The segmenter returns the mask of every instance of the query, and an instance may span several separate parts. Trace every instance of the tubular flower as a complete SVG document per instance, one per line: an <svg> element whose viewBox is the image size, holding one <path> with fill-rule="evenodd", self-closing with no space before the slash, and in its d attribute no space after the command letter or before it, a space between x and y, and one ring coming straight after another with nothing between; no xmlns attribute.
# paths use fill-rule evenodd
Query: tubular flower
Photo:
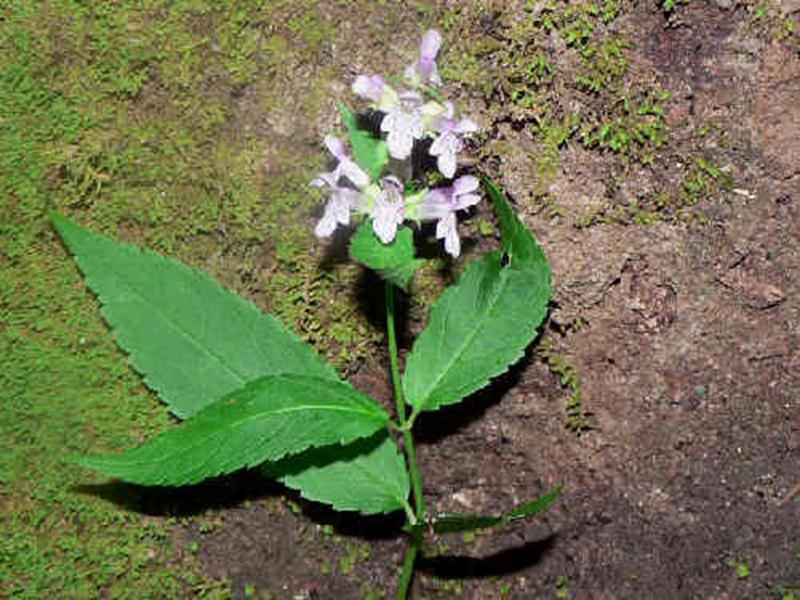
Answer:
<svg viewBox="0 0 800 600"><path fill-rule="evenodd" d="M390 156L396 159L403 160L410 156L415 139L421 139L424 133L422 111L421 113L422 99L416 92L407 92L400 95L398 105L387 114L383 119L380 127L382 131L387 133L386 143Z"/></svg>
<svg viewBox="0 0 800 600"><path fill-rule="evenodd" d="M437 158L437 166L439 170L445 177L452 178L455 173L457 161L457 154L462 150L464 145L462 137L466 134L475 132L479 129L474 122L468 119L458 121L453 118L454 110L452 103L446 102L446 114L438 119L435 126L440 135L434 140L428 152Z"/></svg>
<svg viewBox="0 0 800 600"><path fill-rule="evenodd" d="M372 210L373 230L378 238L385 244L391 243L394 239L398 228L405 218L405 209L401 183L396 177L390 176L381 179L381 190L375 199L375 203Z"/></svg>
<svg viewBox="0 0 800 600"><path fill-rule="evenodd" d="M321 188L328 187L330 191L330 195L322 216L315 228L315 236L320 237L327 237L331 235L338 225L348 225L350 221L350 212L362 209L366 201L364 195L357 191L347 187L341 187L332 173L323 173L311 181L310 185Z"/></svg>
<svg viewBox="0 0 800 600"><path fill-rule="evenodd" d="M409 83L414 87L418 87L421 84L429 84L440 85L441 81L438 70L436 58L442 43L441 35L436 30L428 30L424 35L421 42L419 59L407 67L404 74Z"/></svg>
<svg viewBox="0 0 800 600"><path fill-rule="evenodd" d="M369 177L352 159L348 153L343 142L334 136L329 135L324 138L325 145L338 162L331 175L336 184L342 176L348 179L355 185L359 187L363 187L369 184Z"/></svg>
<svg viewBox="0 0 800 600"><path fill-rule="evenodd" d="M354 82L351 89L358 96L371 102L375 108L386 113L397 106L399 101L397 92L390 86L379 76L371 76L359 75Z"/></svg>
<svg viewBox="0 0 800 600"><path fill-rule="evenodd" d="M479 188L478 178L471 176L462 176L454 181L452 186L431 190L419 206L419 217L423 220L437 220L436 233L437 239L444 239L445 250L454 257L458 257L460 253L460 239L458 235L456 221L456 212L477 204L480 200L480 196L474 192Z"/></svg>

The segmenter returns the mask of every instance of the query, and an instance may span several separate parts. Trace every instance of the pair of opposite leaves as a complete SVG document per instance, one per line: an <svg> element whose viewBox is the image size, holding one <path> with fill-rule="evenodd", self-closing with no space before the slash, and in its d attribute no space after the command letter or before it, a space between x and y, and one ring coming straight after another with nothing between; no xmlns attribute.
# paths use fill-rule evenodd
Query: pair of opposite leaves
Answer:
<svg viewBox="0 0 800 600"><path fill-rule="evenodd" d="M336 509L372 514L408 509L409 483L405 462L387 429L391 416L377 403L345 382L308 346L274 319L201 272L158 254L115 242L82 229L61 216L53 215L53 222L82 269L88 285L101 299L104 315L134 367L183 423L142 446L118 455L72 457L72 461L131 482L149 485L183 485L260 464L266 473L311 499L332 505ZM545 315L550 293L550 271L545 255L496 186L483 179L499 219L504 247L470 264L454 286L447 289L433 307L427 327L418 337L407 359L402 385L413 415L455 403L479 389L521 357ZM398 267L406 282L418 262L403 244L413 244L409 231L388 247L358 231L353 255L391 280Z"/></svg>

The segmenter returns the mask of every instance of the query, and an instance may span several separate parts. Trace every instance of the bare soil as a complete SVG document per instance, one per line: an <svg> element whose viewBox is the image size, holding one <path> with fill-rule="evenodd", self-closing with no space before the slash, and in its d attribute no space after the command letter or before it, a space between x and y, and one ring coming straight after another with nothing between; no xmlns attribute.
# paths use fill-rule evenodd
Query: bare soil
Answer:
<svg viewBox="0 0 800 600"><path fill-rule="evenodd" d="M667 141L650 165L633 160L624 164L612 151L586 147L575 140L560 146L558 169L544 191L560 207L557 216L542 207L530 190L542 183L530 165L539 143L530 122L505 107L500 96L456 86L447 91L482 123L484 150L475 150L512 198L552 260L555 288L550 317L540 338L579 375L582 410L590 414L591 429L577 433L564 426L564 401L570 392L535 347L520 365L462 406L438 412L419 424L420 456L430 509L496 513L563 484L564 495L542 517L470 538L455 536L429 539L414 592L418 598L781 598L800 586L800 469L800 373L798 295L800 260L800 68L796 33L781 38L755 21L752 3L691 1L667 16L656 2L626 3L614 26L628 32L631 77L646 79L669 93L665 118ZM239 484L234 480L213 485L224 504L204 507L212 514L175 531L179 548L200 539L198 557L209 575L231 580L235 597L330 598L391 597L404 547L394 518L361 520L331 513L264 482ZM335 100L347 97L347 85L357 73L399 72L429 21L424 12L394 6L384 21L381 7L330 5L330 17L338 30L329 65L306 65L310 77L324 67L333 67L332 102L317 124L288 113L263 116L255 126L268 155L283 144L319 145L320 135L336 126ZM607 221L579 227L581 216L594 205L624 203L657 191L673 192L698 155L714 162L732 182L701 196L686 218L665 211L655 222ZM486 11L444 37L455 45L457 35L490 36L526 14L521 6L499 2L488 20ZM391 405L386 356L376 345L374 355L351 368L353 383ZM796 23L800 5L784 1L771 8ZM424 323L412 306L407 329L417 331ZM582 100L565 88L559 100L563 107ZM446 15L458 3L444 3L435 14ZM475 256L488 241L479 241L465 259ZM246 119L248 95L243 91L243 114ZM714 135L696 133L707 125Z"/></svg>

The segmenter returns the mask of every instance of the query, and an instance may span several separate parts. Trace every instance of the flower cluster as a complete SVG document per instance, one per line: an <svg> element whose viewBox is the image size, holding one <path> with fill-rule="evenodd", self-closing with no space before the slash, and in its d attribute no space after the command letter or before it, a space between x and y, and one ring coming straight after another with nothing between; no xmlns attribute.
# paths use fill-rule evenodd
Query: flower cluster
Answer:
<svg viewBox="0 0 800 600"><path fill-rule="evenodd" d="M477 125L472 120L456 118L453 103L444 101L435 87L441 83L436 60L442 40L438 31L430 30L422 37L418 59L406 68L404 76L408 89L398 91L379 76L358 75L352 86L352 92L369 103L369 109L380 117L380 125L374 132L358 131L375 137L376 143L385 144L386 161L380 167L380 174L372 179L365 164L359 165L339 138L326 135L325 144L336 161L333 171L318 175L310 184L328 190L329 198L315 232L318 237L330 236L338 225L349 225L352 213L362 213L372 219L372 227L377 237L386 245L392 242L400 225L405 221L436 221L436 238L444 240L445 250L456 258L460 253L460 243L456 223L456 212L477 204L479 182L474 176L463 176L453 179L457 169L457 156L464 146L464 136L478 131ZM413 179L413 154L424 152L443 177L451 181L449 186L429 189Z"/></svg>

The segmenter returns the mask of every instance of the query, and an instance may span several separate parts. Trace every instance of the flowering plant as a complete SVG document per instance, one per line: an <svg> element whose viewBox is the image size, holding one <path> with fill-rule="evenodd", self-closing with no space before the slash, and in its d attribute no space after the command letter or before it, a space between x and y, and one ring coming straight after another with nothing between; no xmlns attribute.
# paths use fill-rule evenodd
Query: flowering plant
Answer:
<svg viewBox="0 0 800 600"><path fill-rule="evenodd" d="M403 221L436 221L436 237L444 240L446 251L454 257L460 255L460 242L456 225L456 213L477 203L479 182L475 176L465 175L454 180L450 186L430 190L419 181L430 161L434 160L440 176L452 179L457 170L457 156L464 146L463 136L478 131L477 125L471 120L454 118L454 105L443 100L434 86L441 84L436 59L442 40L438 32L430 30L423 36L419 58L405 70L405 84L409 89L398 92L379 76L358 75L352 87L353 93L369 103L370 110L379 117L379 125L374 132L359 128L358 118L344 105L340 107L355 153L355 160L351 157L342 141L329 134L324 143L336 161L334 169L315 178L311 185L327 189L330 197L315 231L319 237L328 237L338 225L349 225L352 212L367 214L371 220L374 233L383 244L392 244Z"/></svg>
<svg viewBox="0 0 800 600"><path fill-rule="evenodd" d="M436 514L427 510L414 445L414 424L423 414L456 403L480 389L521 357L545 316L550 293L550 270L544 253L511 208L503 193L482 175L456 174L464 137L478 129L471 120L454 118L454 107L434 88L441 83L436 60L442 42L439 33L430 30L423 38L418 59L405 70L406 89L399 92L378 76L358 76L352 90L369 104L366 119L340 106L350 148L333 135L324 140L336 164L310 182L330 195L315 233L326 238L340 225L349 225L353 214L364 216L349 245L353 256L385 280L387 338L395 401L394 414L344 381L312 349L274 319L202 273L166 257L94 234L54 213L52 221L102 303L104 316L136 369L182 423L140 447L119 454L69 457L73 462L137 484L183 486L241 469L255 467L311 500L367 515L404 511L408 547L397 588L398 598L407 598L418 553L428 532L447 533L504 525L539 512L556 498L558 490L499 515ZM434 305L427 324L407 356L401 377L395 330L395 287L407 289L421 259L415 257L413 232L405 222L436 221L436 235L453 258L461 254L455 214L479 202L481 182L492 202L503 238L502 248L470 263ZM426 182L437 179L449 181L431 189Z"/></svg>

